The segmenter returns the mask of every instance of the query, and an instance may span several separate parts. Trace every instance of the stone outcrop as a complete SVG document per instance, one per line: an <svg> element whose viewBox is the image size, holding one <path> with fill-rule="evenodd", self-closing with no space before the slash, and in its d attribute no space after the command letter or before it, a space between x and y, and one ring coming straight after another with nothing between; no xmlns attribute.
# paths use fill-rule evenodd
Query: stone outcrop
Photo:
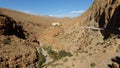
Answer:
<svg viewBox="0 0 120 68"><path fill-rule="evenodd" d="M112 63L112 68L119 68L119 65L115 62Z"/></svg>
<svg viewBox="0 0 120 68"><path fill-rule="evenodd" d="M110 34L120 34L120 12L119 14L120 8L120 0L95 0L93 4L93 5L83 14L87 16L87 19L84 20L87 20L92 21L90 20L97 22L98 23L98 27L103 28L106 30L102 31L101 32L105 38L108 38Z"/></svg>
<svg viewBox="0 0 120 68"><path fill-rule="evenodd" d="M19 23L15 23L17 22L15 21L11 18L5 15L1 14L0 15L0 35L14 35L20 38L25 39L25 36L23 28L20 24L19 26Z"/></svg>
<svg viewBox="0 0 120 68"><path fill-rule="evenodd" d="M28 37L27 33L31 34L29 33L31 32L24 30L28 27L24 28L23 26L25 26L25 24L21 24L21 22L19 22L8 16L4 14L0 14L0 68L28 68L28 67L32 68L34 67L36 62L37 62L37 49L36 51L35 46L39 46L40 45L36 42L38 41L35 41L36 39Z"/></svg>

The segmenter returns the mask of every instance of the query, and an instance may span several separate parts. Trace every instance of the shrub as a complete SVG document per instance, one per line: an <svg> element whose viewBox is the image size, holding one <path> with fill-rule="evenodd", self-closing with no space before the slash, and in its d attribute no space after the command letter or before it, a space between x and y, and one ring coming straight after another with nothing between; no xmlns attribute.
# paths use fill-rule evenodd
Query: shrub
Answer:
<svg viewBox="0 0 120 68"><path fill-rule="evenodd" d="M64 51L66 50L62 50L58 52L56 52L54 51L51 46L44 46L43 48L46 52L47 50L48 55L52 58L53 58L53 61L51 62L53 62L67 56L71 56L73 55L69 52ZM46 62L46 57L42 54L42 50L41 47L38 51L38 58L39 56L38 61L36 67L39 67L40 68L44 66L43 64ZM66 61L67 61L67 60L66 59ZM45 65L46 65L46 64L45 63Z"/></svg>
<svg viewBox="0 0 120 68"><path fill-rule="evenodd" d="M50 57L55 58L53 59L57 59L57 51L56 53L53 49L52 51L52 47L50 46L46 46L42 48L45 50L46 50Z"/></svg>
<svg viewBox="0 0 120 68"><path fill-rule="evenodd" d="M97 65L94 63L89 64L91 65L91 68L95 67Z"/></svg>
<svg viewBox="0 0 120 68"><path fill-rule="evenodd" d="M93 53L89 53L89 56L93 55L91 54Z"/></svg>
<svg viewBox="0 0 120 68"><path fill-rule="evenodd" d="M103 53L106 53L106 50L103 50Z"/></svg>
<svg viewBox="0 0 120 68"><path fill-rule="evenodd" d="M54 49L53 51L51 46L44 46L43 49L47 51L48 54L51 54L55 52Z"/></svg>
<svg viewBox="0 0 120 68"><path fill-rule="evenodd" d="M66 50L60 50L62 51L56 52L54 51L51 46L46 46L42 48L47 51L50 56L51 57L55 59L56 61L56 59L60 59L67 56L71 56L73 55L69 52L64 51Z"/></svg>
<svg viewBox="0 0 120 68"><path fill-rule="evenodd" d="M64 57L69 56L69 57L73 55L69 52L64 51L66 50L62 50L58 52L58 57L59 59Z"/></svg>
<svg viewBox="0 0 120 68"><path fill-rule="evenodd" d="M42 49L39 49L39 54L38 55L39 59L38 57L38 63L39 67L41 67L43 63L47 62L46 61L46 58L45 57L42 53Z"/></svg>

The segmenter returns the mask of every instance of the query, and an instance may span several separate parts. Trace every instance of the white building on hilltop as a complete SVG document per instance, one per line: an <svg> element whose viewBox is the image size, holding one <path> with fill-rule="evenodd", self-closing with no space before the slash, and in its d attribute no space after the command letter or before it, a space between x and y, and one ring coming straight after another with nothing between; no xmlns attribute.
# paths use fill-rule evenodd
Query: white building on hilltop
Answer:
<svg viewBox="0 0 120 68"><path fill-rule="evenodd" d="M60 26L61 25L60 22L55 22L50 24L53 26Z"/></svg>

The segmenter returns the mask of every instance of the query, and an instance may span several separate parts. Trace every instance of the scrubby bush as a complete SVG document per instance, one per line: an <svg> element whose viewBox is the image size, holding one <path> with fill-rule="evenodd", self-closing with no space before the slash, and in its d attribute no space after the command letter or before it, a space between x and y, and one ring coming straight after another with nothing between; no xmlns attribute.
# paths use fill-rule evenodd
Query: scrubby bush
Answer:
<svg viewBox="0 0 120 68"><path fill-rule="evenodd" d="M51 46L46 46L42 48L47 51L50 57L54 58L56 61L56 59L60 59L67 56L71 56L73 55L69 52L64 51L66 50L62 50L58 52L54 51Z"/></svg>
<svg viewBox="0 0 120 68"><path fill-rule="evenodd" d="M46 58L45 57L42 53L42 49L39 49L38 60L38 67L41 67L43 63L47 62L46 61Z"/></svg>
<svg viewBox="0 0 120 68"><path fill-rule="evenodd" d="M59 59L64 57L69 56L69 57L73 55L69 52L64 51L66 50L62 50L58 52L58 57Z"/></svg>
<svg viewBox="0 0 120 68"><path fill-rule="evenodd" d="M89 64L91 65L91 68L95 67L97 65L94 63Z"/></svg>
<svg viewBox="0 0 120 68"><path fill-rule="evenodd" d="M44 46L43 49L46 50L50 57L54 59L57 59L57 52L54 51L51 46Z"/></svg>

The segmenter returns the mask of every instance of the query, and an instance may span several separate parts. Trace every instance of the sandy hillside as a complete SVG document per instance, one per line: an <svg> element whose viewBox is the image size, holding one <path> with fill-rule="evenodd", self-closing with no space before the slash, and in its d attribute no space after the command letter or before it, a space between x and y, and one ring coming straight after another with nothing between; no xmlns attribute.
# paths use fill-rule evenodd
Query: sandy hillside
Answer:
<svg viewBox="0 0 120 68"><path fill-rule="evenodd" d="M120 7L119 9L120 1L120 0L95 0L94 2L87 11L80 16L70 21L66 21L63 26L61 26L58 28L62 28L62 32L58 31L55 33L52 32L55 30L59 27L53 27L48 28L45 32L44 31L42 36L41 34L40 37L40 42L42 42L46 45L49 45L53 47L53 49L61 51L61 50L65 50L72 53L73 56L64 58L52 63L45 66L46 67L51 68L55 67L56 68L63 68L61 67L70 68L108 68L114 66L114 65L118 67L115 68L119 68L120 54L118 50L119 50L120 44L120 29L119 31L120 23L119 19L120 17L119 13ZM45 33L49 34L49 33L53 35L44 35ZM56 34L58 34L57 36L53 36ZM112 64L113 62L113 66ZM52 31L51 29L52 28Z"/></svg>
<svg viewBox="0 0 120 68"><path fill-rule="evenodd" d="M72 19L68 18L58 18L42 16L37 16L19 12L17 11L1 8L0 11L0 38L1 36L0 45L0 65L1 67L10 68L120 68L120 16L120 12L119 14L120 8L120 0L94 0L94 2L86 12L85 12L80 16ZM51 23L55 23L53 22L57 22L57 25L51 25Z"/></svg>
<svg viewBox="0 0 120 68"><path fill-rule="evenodd" d="M34 68L36 65L39 59L39 58L38 54L39 55L38 51L39 51L40 46L39 42L40 43L37 39L38 39L39 35L41 35L44 30L51 26L51 23L58 22L63 23L63 21L70 20L72 19L68 18L57 18L44 16L40 16L32 15L20 12L13 10L2 8L0 8L0 39L1 37L0 42L0 68L2 67L2 68L6 67L4 68Z"/></svg>

